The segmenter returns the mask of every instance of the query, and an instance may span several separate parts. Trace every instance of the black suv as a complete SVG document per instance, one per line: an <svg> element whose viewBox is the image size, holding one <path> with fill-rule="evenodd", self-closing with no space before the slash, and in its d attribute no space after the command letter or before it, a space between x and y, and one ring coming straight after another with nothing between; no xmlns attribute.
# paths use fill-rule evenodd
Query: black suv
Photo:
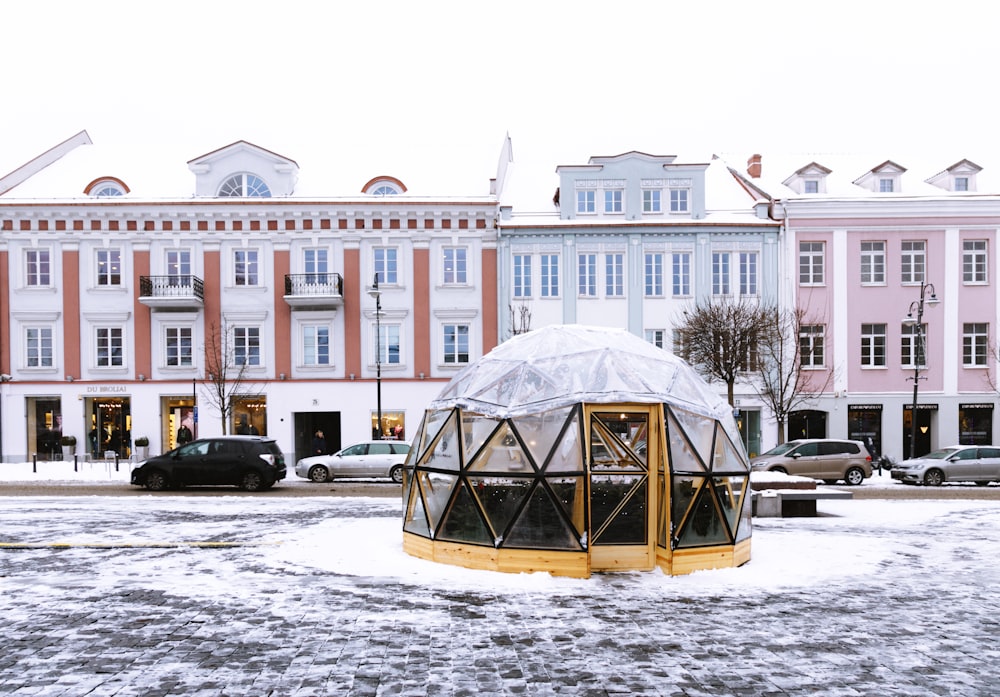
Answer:
<svg viewBox="0 0 1000 697"><path fill-rule="evenodd" d="M257 491L269 488L286 476L286 466L282 453L273 439L260 436L224 436L195 440L158 456L149 458L131 472L131 484L156 490L189 485L234 485L248 491Z"/></svg>

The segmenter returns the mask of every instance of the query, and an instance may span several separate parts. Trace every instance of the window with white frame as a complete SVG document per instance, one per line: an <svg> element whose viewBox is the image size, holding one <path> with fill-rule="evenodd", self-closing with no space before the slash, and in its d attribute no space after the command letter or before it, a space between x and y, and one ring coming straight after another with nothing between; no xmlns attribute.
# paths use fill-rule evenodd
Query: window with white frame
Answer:
<svg viewBox="0 0 1000 697"><path fill-rule="evenodd" d="M675 328L673 331L672 341L673 349L673 353L677 356L687 360L688 358L687 342L685 338L684 333L681 329Z"/></svg>
<svg viewBox="0 0 1000 697"><path fill-rule="evenodd" d="M118 249L101 249L97 251L97 264L96 273L98 286L121 286L121 251Z"/></svg>
<svg viewBox="0 0 1000 697"><path fill-rule="evenodd" d="M597 293L596 288L596 254L590 253L578 254L578 295L585 297L596 297Z"/></svg>
<svg viewBox="0 0 1000 697"><path fill-rule="evenodd" d="M443 270L444 276L443 281L445 285L463 285L467 284L467 247L447 247L443 249Z"/></svg>
<svg viewBox="0 0 1000 697"><path fill-rule="evenodd" d="M643 201L643 213L662 213L662 191L659 189L645 189L642 191Z"/></svg>
<svg viewBox="0 0 1000 697"><path fill-rule="evenodd" d="M385 365L401 365L401 326L396 323L383 323L379 326L376 322L372 324L372 346L377 348L380 364ZM375 364L375 354L371 364Z"/></svg>
<svg viewBox="0 0 1000 697"><path fill-rule="evenodd" d="M623 213L623 200L624 192L620 189L610 189L604 191L604 212L608 214L618 214Z"/></svg>
<svg viewBox="0 0 1000 697"><path fill-rule="evenodd" d="M326 324L303 324L302 329L302 366L328 366L330 362L330 327Z"/></svg>
<svg viewBox="0 0 1000 697"><path fill-rule="evenodd" d="M822 368L825 364L825 329L823 325L804 325L799 327L799 351L800 367L805 368Z"/></svg>
<svg viewBox="0 0 1000 697"><path fill-rule="evenodd" d="M193 367L193 333L191 327L181 326L167 326L165 330L165 344L164 351L167 367Z"/></svg>
<svg viewBox="0 0 1000 697"><path fill-rule="evenodd" d="M52 327L44 327L28 327L24 328L25 351L25 368L46 368L54 366L53 342Z"/></svg>
<svg viewBox="0 0 1000 697"><path fill-rule="evenodd" d="M805 286L824 284L825 248L825 242L799 242L799 284Z"/></svg>
<svg viewBox="0 0 1000 697"><path fill-rule="evenodd" d="M803 181L803 193L808 194L814 194L819 193L819 180L814 180L808 179Z"/></svg>
<svg viewBox="0 0 1000 697"><path fill-rule="evenodd" d="M531 255L525 254L515 254L513 257L513 294L515 298L528 298L532 296L531 279Z"/></svg>
<svg viewBox="0 0 1000 697"><path fill-rule="evenodd" d="M987 272L988 265L987 248L987 240L963 240L963 283L968 284L986 284L988 279Z"/></svg>
<svg viewBox="0 0 1000 697"><path fill-rule="evenodd" d="M746 373L752 373L757 371L759 367L759 354L757 341L751 341L747 348L746 354L740 358L739 372Z"/></svg>
<svg viewBox="0 0 1000 697"><path fill-rule="evenodd" d="M394 247L377 247L373 249L373 262L374 272L380 284L395 285L399 283L398 274L398 250Z"/></svg>
<svg viewBox="0 0 1000 697"><path fill-rule="evenodd" d="M124 330L120 327L96 327L95 332L96 366L100 368L117 367L124 367Z"/></svg>
<svg viewBox="0 0 1000 697"><path fill-rule="evenodd" d="M558 254L542 254L540 259L541 271L541 297L559 297L559 260L560 258Z"/></svg>
<svg viewBox="0 0 1000 697"><path fill-rule="evenodd" d="M884 285L886 281L885 271L886 267L885 241L862 241L860 253L861 271L861 284L866 285Z"/></svg>
<svg viewBox="0 0 1000 697"><path fill-rule="evenodd" d="M879 192L890 193L894 191L894 178L880 178L878 181Z"/></svg>
<svg viewBox="0 0 1000 697"><path fill-rule="evenodd" d="M861 324L861 366L866 367L886 367L886 324Z"/></svg>
<svg viewBox="0 0 1000 697"><path fill-rule="evenodd" d="M926 330L926 324L922 325L912 324L903 324L901 327L901 366L907 368L926 367L923 340Z"/></svg>
<svg viewBox="0 0 1000 697"><path fill-rule="evenodd" d="M188 287L192 285L191 278L192 274L191 251L188 249L171 249L166 252L165 258L167 275L169 279L169 285L177 287Z"/></svg>
<svg viewBox="0 0 1000 697"><path fill-rule="evenodd" d="M645 329L645 337L646 341L661 349L665 349L666 333L666 329Z"/></svg>
<svg viewBox="0 0 1000 697"><path fill-rule="evenodd" d="M657 252L647 252L644 256L644 292L646 297L663 297L664 254Z"/></svg>
<svg viewBox="0 0 1000 697"><path fill-rule="evenodd" d="M242 173L233 176L226 180L220 187L218 194L221 197L270 197L271 193L269 188L265 182L259 176L249 173Z"/></svg>
<svg viewBox="0 0 1000 697"><path fill-rule="evenodd" d="M963 323L963 367L987 367L989 336L989 323Z"/></svg>
<svg viewBox="0 0 1000 697"><path fill-rule="evenodd" d="M672 253L672 296L691 296L691 253L686 252Z"/></svg>
<svg viewBox="0 0 1000 697"><path fill-rule="evenodd" d="M234 281L236 286L256 286L260 285L260 274L259 251L255 249L240 249L234 251Z"/></svg>
<svg viewBox="0 0 1000 697"><path fill-rule="evenodd" d="M444 324L443 329L443 363L448 364L465 364L469 362L470 354L470 326L466 324Z"/></svg>
<svg viewBox="0 0 1000 697"><path fill-rule="evenodd" d="M28 249L25 255L25 285L31 287L46 287L51 286L52 280L52 276L51 253L49 249Z"/></svg>
<svg viewBox="0 0 1000 697"><path fill-rule="evenodd" d="M328 274L329 270L328 259L328 250L324 248L303 249L303 270L306 275L306 283L310 285L327 285L329 282Z"/></svg>
<svg viewBox="0 0 1000 697"><path fill-rule="evenodd" d="M596 192L593 190L579 190L576 192L577 206L577 213L584 214L591 214L596 213Z"/></svg>
<svg viewBox="0 0 1000 697"><path fill-rule="evenodd" d="M237 366L258 366L262 365L260 332L260 328L255 326L237 326L232 328L232 365Z"/></svg>
<svg viewBox="0 0 1000 697"><path fill-rule="evenodd" d="M670 196L670 213L685 213L689 212L689 203L690 189L685 187L683 188L670 188L669 192Z"/></svg>
<svg viewBox="0 0 1000 697"><path fill-rule="evenodd" d="M758 293L758 254L755 252L739 252L739 259L740 289L740 294L746 296L756 296Z"/></svg>
<svg viewBox="0 0 1000 697"><path fill-rule="evenodd" d="M729 295L731 291L730 278L730 253L726 252L712 252L712 291L713 295Z"/></svg>
<svg viewBox="0 0 1000 697"><path fill-rule="evenodd" d="M624 295L624 254L620 253L607 253L605 256L605 276L606 286L605 291L606 297L620 297Z"/></svg>
<svg viewBox="0 0 1000 697"><path fill-rule="evenodd" d="M905 284L918 284L924 281L925 275L926 253L926 245L924 241L908 240L901 243L901 282Z"/></svg>
<svg viewBox="0 0 1000 697"><path fill-rule="evenodd" d="M957 192L969 192L969 177L959 176L955 176L954 181L953 190Z"/></svg>

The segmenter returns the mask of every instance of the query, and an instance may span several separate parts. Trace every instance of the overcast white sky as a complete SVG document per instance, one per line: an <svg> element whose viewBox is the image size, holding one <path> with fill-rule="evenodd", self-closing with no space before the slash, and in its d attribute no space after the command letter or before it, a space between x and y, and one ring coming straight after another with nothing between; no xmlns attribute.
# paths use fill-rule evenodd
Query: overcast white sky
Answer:
<svg viewBox="0 0 1000 697"><path fill-rule="evenodd" d="M296 160L303 167L344 167L352 187L377 174L392 174L406 181L436 172L443 192L457 186L461 193L485 193L506 132L512 135L516 161L541 160L547 168L631 150L678 155L720 152L873 152L884 155L933 148L952 160L992 158L997 120L995 29L1000 12L992 2L858 1L677 1L509 0L489 3L461 0L355 2L188 0L169 2L42 0L5 5L0 34L0 174L84 128L96 143L177 143L180 162L242 138Z"/></svg>

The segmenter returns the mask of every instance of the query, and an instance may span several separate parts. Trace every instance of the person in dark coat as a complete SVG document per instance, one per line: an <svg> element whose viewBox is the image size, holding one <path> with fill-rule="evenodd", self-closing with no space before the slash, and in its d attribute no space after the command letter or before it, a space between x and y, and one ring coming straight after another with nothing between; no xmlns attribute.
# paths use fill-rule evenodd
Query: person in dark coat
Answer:
<svg viewBox="0 0 1000 697"><path fill-rule="evenodd" d="M327 454L326 443L322 430L317 430L313 439L312 444L313 455L322 455Z"/></svg>
<svg viewBox="0 0 1000 697"><path fill-rule="evenodd" d="M177 441L179 445L186 444L192 440L192 433L186 424L182 424L177 433Z"/></svg>

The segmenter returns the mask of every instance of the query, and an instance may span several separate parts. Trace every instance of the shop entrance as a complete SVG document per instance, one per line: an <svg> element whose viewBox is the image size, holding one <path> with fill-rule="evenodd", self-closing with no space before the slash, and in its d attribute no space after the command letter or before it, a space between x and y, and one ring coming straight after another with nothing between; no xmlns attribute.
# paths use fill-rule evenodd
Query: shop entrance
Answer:
<svg viewBox="0 0 1000 697"><path fill-rule="evenodd" d="M918 405L916 412L916 433L915 446L912 450L912 457L919 457L928 453L932 450L933 434L932 421L938 406L934 405ZM912 409L905 405L903 419L903 438L904 450L902 455L903 459L911 458L912 416Z"/></svg>
<svg viewBox="0 0 1000 697"><path fill-rule="evenodd" d="M88 419L88 451L93 459L112 459L116 457L127 460L131 455L131 427L130 398L100 397L101 398L86 398L85 408Z"/></svg>
<svg viewBox="0 0 1000 697"><path fill-rule="evenodd" d="M54 397L28 397L27 402L27 443L28 453L36 455L40 460L62 460L60 440L62 433L61 399Z"/></svg>
<svg viewBox="0 0 1000 697"><path fill-rule="evenodd" d="M655 423L656 407L626 407L610 412L590 411L588 435L590 459L589 469L590 511L590 567L592 571L622 568L651 570L655 563L654 537L650 521L650 462L656 462L659 441L656 436L650 437L650 422Z"/></svg>
<svg viewBox="0 0 1000 697"><path fill-rule="evenodd" d="M295 433L295 461L304 457L313 455L312 448L313 439L317 431L323 431L327 454L334 453L340 450L344 446L341 442L341 427L340 412L298 412L293 414Z"/></svg>
<svg viewBox="0 0 1000 697"><path fill-rule="evenodd" d="M161 412L164 416L161 426L161 440L164 452L197 438L197 425L194 418L194 399L192 394L180 397L162 397L161 402Z"/></svg>

